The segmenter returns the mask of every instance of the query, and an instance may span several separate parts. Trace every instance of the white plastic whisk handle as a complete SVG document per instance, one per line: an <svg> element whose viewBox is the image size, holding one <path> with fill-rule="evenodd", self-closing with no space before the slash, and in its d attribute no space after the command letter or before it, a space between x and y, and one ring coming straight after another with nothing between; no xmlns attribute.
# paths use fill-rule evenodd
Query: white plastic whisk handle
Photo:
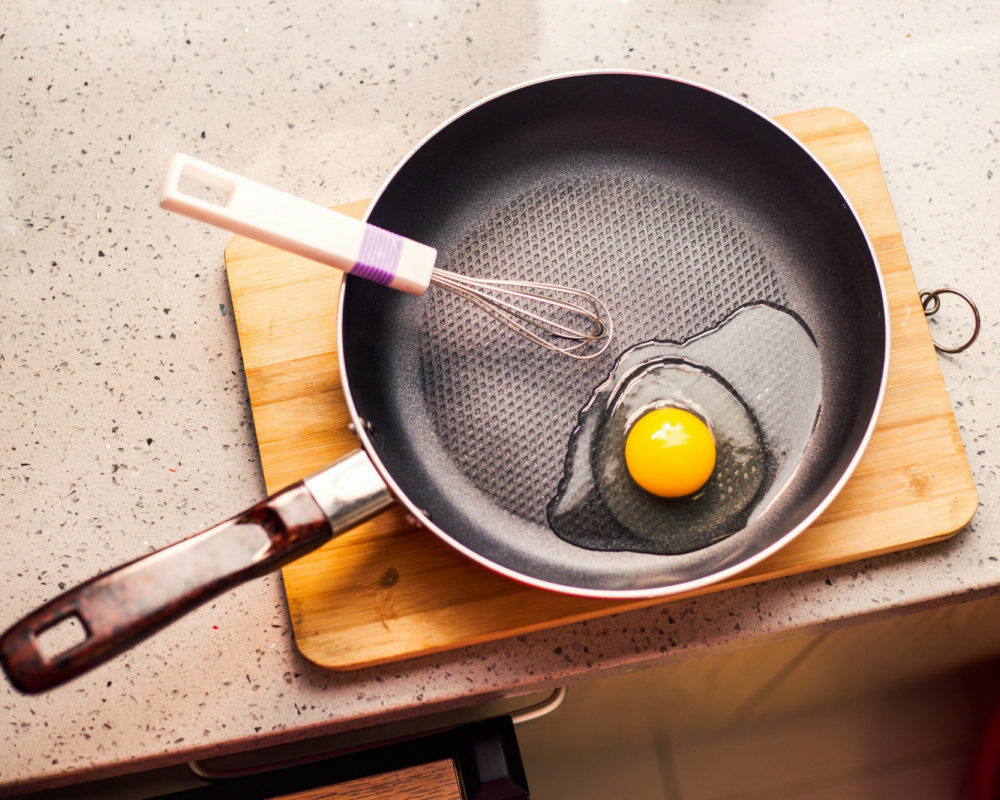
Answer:
<svg viewBox="0 0 1000 800"><path fill-rule="evenodd" d="M177 154L172 159L163 183L160 200L161 207L322 263L390 287L418 295L428 288L437 253L434 248L357 220L318 204L297 197L182 154ZM217 202L185 191L181 182L207 187L222 200Z"/></svg>

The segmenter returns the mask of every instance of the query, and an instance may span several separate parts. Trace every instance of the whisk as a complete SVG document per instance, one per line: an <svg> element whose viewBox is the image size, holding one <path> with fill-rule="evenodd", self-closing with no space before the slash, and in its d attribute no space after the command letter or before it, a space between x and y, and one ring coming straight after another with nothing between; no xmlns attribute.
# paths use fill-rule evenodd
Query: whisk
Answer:
<svg viewBox="0 0 1000 800"><path fill-rule="evenodd" d="M418 296L433 284L471 302L521 336L542 347L578 359L595 358L609 347L614 327L605 303L588 291L547 283L474 277L435 267L436 249L179 153L172 159L163 184L160 201L162 207L337 268L348 273ZM200 195L186 189L194 186L208 191Z"/></svg>

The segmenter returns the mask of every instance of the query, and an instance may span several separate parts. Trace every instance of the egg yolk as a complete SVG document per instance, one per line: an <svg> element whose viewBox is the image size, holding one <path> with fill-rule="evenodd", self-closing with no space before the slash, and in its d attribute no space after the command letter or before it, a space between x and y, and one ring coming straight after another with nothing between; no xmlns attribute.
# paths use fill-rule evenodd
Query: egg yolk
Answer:
<svg viewBox="0 0 1000 800"><path fill-rule="evenodd" d="M714 439L707 425L695 414L679 408L660 408L648 412L637 420L628 433L625 446L625 460L629 474L638 485L652 494L666 498L680 498L694 493L707 482L715 466L716 450Z"/></svg>

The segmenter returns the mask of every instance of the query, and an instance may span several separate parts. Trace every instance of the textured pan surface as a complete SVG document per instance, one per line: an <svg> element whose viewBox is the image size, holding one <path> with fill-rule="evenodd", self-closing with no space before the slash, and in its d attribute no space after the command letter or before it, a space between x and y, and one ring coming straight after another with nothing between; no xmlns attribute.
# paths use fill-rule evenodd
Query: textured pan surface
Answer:
<svg viewBox="0 0 1000 800"><path fill-rule="evenodd" d="M368 443L408 501L456 544L496 567L538 583L594 593L665 593L749 563L782 541L825 502L849 469L867 436L880 397L887 350L883 293L869 244L855 217L825 172L802 148L770 122L728 98L678 81L631 74L587 74L532 84L494 98L453 121L422 145L397 171L378 198L368 220L439 248L438 266L475 275L545 280L586 288L604 298L615 319L616 338L609 354L588 363L565 359L521 340L465 302L433 287L423 298L411 298L352 278L344 282L341 355L354 410L369 424ZM652 339L681 341L717 325L739 307L756 300L773 303L800 316L817 340L823 364L822 412L801 466L786 490L756 522L718 545L680 556L598 552L571 546L548 530L544 507L556 491L577 414L625 348ZM747 368L758 373L763 391L773 365L782 361L781 342L748 343Z"/></svg>

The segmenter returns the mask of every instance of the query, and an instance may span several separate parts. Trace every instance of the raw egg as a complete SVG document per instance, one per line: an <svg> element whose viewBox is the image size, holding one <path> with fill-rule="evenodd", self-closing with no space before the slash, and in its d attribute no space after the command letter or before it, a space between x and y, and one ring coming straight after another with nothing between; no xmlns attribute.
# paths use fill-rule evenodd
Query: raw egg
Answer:
<svg viewBox="0 0 1000 800"><path fill-rule="evenodd" d="M646 412L633 424L627 435L624 452L625 461L630 477L643 489L659 497L678 498L690 495L702 488L712 474L716 459L715 441L707 424L692 412L677 407L665 407Z"/></svg>
<svg viewBox="0 0 1000 800"><path fill-rule="evenodd" d="M627 350L581 412L571 435L562 479L546 510L549 525L560 538L587 549L679 554L708 547L747 527L787 487L806 448L821 408L821 362L814 338L798 315L762 302L740 308L718 326L684 342L646 341Z"/></svg>

